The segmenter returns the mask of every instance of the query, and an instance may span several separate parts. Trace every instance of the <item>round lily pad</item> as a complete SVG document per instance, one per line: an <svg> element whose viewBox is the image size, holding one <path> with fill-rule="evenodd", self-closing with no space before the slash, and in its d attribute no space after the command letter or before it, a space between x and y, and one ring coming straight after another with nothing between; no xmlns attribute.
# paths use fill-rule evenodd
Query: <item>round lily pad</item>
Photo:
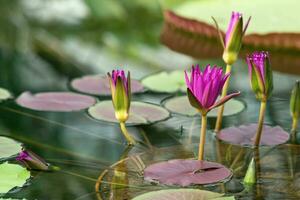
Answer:
<svg viewBox="0 0 300 200"><path fill-rule="evenodd" d="M165 189L167 190L162 190L150 192L140 195L132 199L135 200L183 200L185 199L190 200L215 200L215 199L223 196L223 194L208 191L204 190L192 189Z"/></svg>
<svg viewBox="0 0 300 200"><path fill-rule="evenodd" d="M16 164L10 164L6 162L2 164L0 164L0 193L6 193L16 187L22 187L30 177L30 172L26 169Z"/></svg>
<svg viewBox="0 0 300 200"><path fill-rule="evenodd" d="M221 130L221 131L217 136L219 139L233 144L245 146L252 146L254 142L258 124L250 124L248 125L242 125L238 127L232 127ZM284 130L279 126L271 127L273 126L264 125L260 143L260 145L272 146L282 144L288 141L289 139L289 133Z"/></svg>
<svg viewBox="0 0 300 200"><path fill-rule="evenodd" d="M84 109L89 107L95 104L96 100L92 97L84 95L68 92L47 92L35 94L33 94L29 92L23 92L16 100L17 104L23 107L28 108L33 110L44 111L62 111L60 112L76 111Z"/></svg>
<svg viewBox="0 0 300 200"><path fill-rule="evenodd" d="M166 99L163 103L165 107L166 108L173 113L185 115L190 116L194 116L198 114L197 110L193 107L190 104L187 96L179 96L175 97ZM228 116L232 115L237 114L244 110L245 106L245 104L238 100L232 99L226 103L224 111L223 116ZM208 117L216 117L218 112L218 108L212 110L208 113Z"/></svg>
<svg viewBox="0 0 300 200"><path fill-rule="evenodd" d="M93 95L104 96L111 95L111 92L109 82L106 76L100 75L89 75L74 79L73 79L70 84L73 89L80 92ZM131 80L131 92L134 93L140 93L144 91L144 88L142 84L137 80Z"/></svg>
<svg viewBox="0 0 300 200"><path fill-rule="evenodd" d="M199 184L203 185L204 184L211 184L225 181L225 180L230 178L232 174L230 170L220 164L206 161L193 160L181 159L177 159L175 160L171 160L150 165L144 171L144 179L148 181L162 183L160 184L173 185L186 186Z"/></svg>
<svg viewBox="0 0 300 200"><path fill-rule="evenodd" d="M22 147L20 143L14 140L7 137L1 136L0 137L0 160L2 160L17 154L22 151Z"/></svg>
<svg viewBox="0 0 300 200"><path fill-rule="evenodd" d="M3 88L0 88L0 101L6 100L7 99L12 98L12 97L11 93L7 90Z"/></svg>
<svg viewBox="0 0 300 200"><path fill-rule="evenodd" d="M167 119L170 115L170 113L165 109L157 105L152 104L143 102L139 102L135 101L137 102L131 102L130 110L130 114L128 119L126 122L127 125L134 125L149 124ZM93 106L89 108L88 113L94 118L98 120L110 122L114 122L118 123L118 122L115 117L115 114L113 106L111 101L107 100L108 101L104 101L100 102Z"/></svg>
<svg viewBox="0 0 300 200"><path fill-rule="evenodd" d="M178 70L174 71L168 72L163 71L146 77L141 80L142 84L147 88L152 91L156 92L160 92L171 93L179 91L184 92L186 91L186 86L184 76L184 71L182 70Z"/></svg>

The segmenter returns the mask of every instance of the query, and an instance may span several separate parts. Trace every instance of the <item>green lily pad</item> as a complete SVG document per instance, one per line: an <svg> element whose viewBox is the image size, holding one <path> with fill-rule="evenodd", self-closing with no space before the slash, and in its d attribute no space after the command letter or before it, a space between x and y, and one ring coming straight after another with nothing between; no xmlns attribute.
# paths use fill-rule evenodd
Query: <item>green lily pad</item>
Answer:
<svg viewBox="0 0 300 200"><path fill-rule="evenodd" d="M165 109L157 105L143 102L139 102L135 101L137 102L131 102L130 110L130 114L128 119L126 122L127 125L136 125L149 124L153 123L167 119L170 115L170 113ZM107 100L108 101L102 101L93 106L89 108L88 113L94 118L102 121L118 123L118 122L115 117L115 114L113 106L111 101Z"/></svg>
<svg viewBox="0 0 300 200"><path fill-rule="evenodd" d="M178 96L172 98L166 99L163 103L165 108L166 108L173 113L189 116L194 116L198 114L197 110L193 107L190 104L187 96ZM239 113L245 109L245 105L244 103L240 101L235 99L230 99L225 105L223 116L228 116L233 115ZM218 108L212 110L208 113L208 117L216 117L218 112Z"/></svg>
<svg viewBox="0 0 300 200"><path fill-rule="evenodd" d="M0 160L2 160L17 154L22 151L22 145L18 142L10 138L2 136L0 136Z"/></svg>
<svg viewBox="0 0 300 200"><path fill-rule="evenodd" d="M3 88L0 88L0 101L6 100L7 99L12 98L12 97L11 93L7 90Z"/></svg>
<svg viewBox="0 0 300 200"><path fill-rule="evenodd" d="M6 193L16 187L22 187L30 177L30 173L27 169L15 164L10 164L7 162L6 162L0 165L0 193Z"/></svg>
<svg viewBox="0 0 300 200"><path fill-rule="evenodd" d="M184 199L191 200L189 199L198 200L214 200L218 199L219 200L223 199L223 194L208 191L195 189L167 189L165 190L155 191L146 193L136 197L132 199L135 200L154 200L152 199L159 200L167 200L165 199L172 200L180 200Z"/></svg>
<svg viewBox="0 0 300 200"><path fill-rule="evenodd" d="M176 6L172 5L173 9L172 10L179 16L204 22L208 24L215 25L211 17L212 15L216 19L218 23L221 30L226 30L230 19L231 11L238 11L244 14L245 18L252 16L252 21L247 31L247 34L254 34L252 33L264 34L276 32L279 33L299 33L300 21L298 20L300 16L298 11L299 5L299 1L295 0L278 1L266 0L263 1L259 0L246 1L224 0L212 0L208 1L184 1L184 3L178 3ZM272 9L267 9L265 8L272 4ZM290 12L282 12L282 8L287 10ZM211 12L213 7L213 13ZM279 15L276 13L282 13ZM274 24L278 24L275 27Z"/></svg>
<svg viewBox="0 0 300 200"><path fill-rule="evenodd" d="M184 71L182 70L177 70L175 71L167 72L163 71L146 77L142 79L142 83L145 87L154 92L160 92L171 93L179 91L184 92L186 91L186 86L184 76Z"/></svg>

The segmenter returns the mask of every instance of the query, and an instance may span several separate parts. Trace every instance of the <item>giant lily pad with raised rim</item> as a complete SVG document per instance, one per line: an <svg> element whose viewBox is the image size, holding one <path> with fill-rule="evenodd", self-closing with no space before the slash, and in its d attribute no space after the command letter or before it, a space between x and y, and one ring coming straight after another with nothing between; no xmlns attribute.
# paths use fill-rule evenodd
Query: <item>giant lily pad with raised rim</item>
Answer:
<svg viewBox="0 0 300 200"><path fill-rule="evenodd" d="M70 92L45 92L41 93L33 94L29 92L23 92L16 100L17 104L23 107L28 108L33 110L44 111L53 111L62 112L77 111L88 108L96 103L96 100L92 97L84 95L74 93Z"/></svg>
<svg viewBox="0 0 300 200"><path fill-rule="evenodd" d="M22 145L18 142L10 138L2 136L0 136L0 160L2 160L10 157L17 154L22 151Z"/></svg>
<svg viewBox="0 0 300 200"><path fill-rule="evenodd" d="M221 130L221 131L217 136L218 139L225 141L229 143L238 145L247 146L252 146L255 140L255 136L258 124L250 124L248 125L243 125L236 127L231 127ZM273 126L264 125L260 143L261 146L273 146L285 143L289 140L289 133L288 133L279 126L271 127Z"/></svg>
<svg viewBox="0 0 300 200"><path fill-rule="evenodd" d="M183 199L190 200L221 200L226 198L229 200L231 200L227 197L223 197L222 198L223 194L213 192L204 190L192 189L165 189L167 190L162 190L150 192L140 195L132 199L135 200L185 200ZM229 197L233 200L234 200L234 197Z"/></svg>
<svg viewBox="0 0 300 200"><path fill-rule="evenodd" d="M143 102L132 101L134 102L131 102L130 110L130 114L128 119L126 122L127 125L136 125L149 124L153 123L167 119L170 115L170 113L165 109L164 108L157 105ZM88 113L95 119L108 122L113 122L118 123L117 119L115 118L115 114L113 106L111 101L107 100L108 101L102 101L93 106L89 108Z"/></svg>
<svg viewBox="0 0 300 200"><path fill-rule="evenodd" d="M2 101L6 100L10 98L12 98L12 97L11 93L7 90L3 88L0 88L0 101Z"/></svg>
<svg viewBox="0 0 300 200"><path fill-rule="evenodd" d="M171 160L150 165L144 171L144 179L153 182L157 182L161 184L170 185L177 185L185 187L185 186L194 185L215 184L213 183L223 182L230 178L232 174L230 170L220 164L206 161L193 160L183 159L177 159L175 160Z"/></svg>
<svg viewBox="0 0 300 200"><path fill-rule="evenodd" d="M30 173L27 169L20 166L21 165L14 164L10 164L6 162L2 164L0 164L0 193L6 193L16 187L22 187L30 177Z"/></svg>
<svg viewBox="0 0 300 200"><path fill-rule="evenodd" d="M176 70L174 71L168 72L164 71L154 74L148 76L142 79L141 81L144 86L150 90L154 92L169 93L173 93L178 91L185 92L186 92L186 86L184 78L184 71L182 70Z"/></svg>
<svg viewBox="0 0 300 200"><path fill-rule="evenodd" d="M111 95L111 92L109 83L107 77L103 75L88 75L82 77L73 79L70 84L73 89L80 92L88 94L102 96L106 96ZM140 93L144 91L144 88L142 84L137 80L131 80L131 92L134 93Z"/></svg>
<svg viewBox="0 0 300 200"><path fill-rule="evenodd" d="M189 101L187 96L179 96L175 97L169 98L163 101L163 104L165 108L166 108L173 113L189 116L194 116L199 114L195 108L190 105ZM235 99L232 99L226 103L224 111L223 116L228 116L232 115L237 114L243 111L245 107L244 103L240 101ZM208 117L216 117L218 112L218 108L212 110L208 113Z"/></svg>

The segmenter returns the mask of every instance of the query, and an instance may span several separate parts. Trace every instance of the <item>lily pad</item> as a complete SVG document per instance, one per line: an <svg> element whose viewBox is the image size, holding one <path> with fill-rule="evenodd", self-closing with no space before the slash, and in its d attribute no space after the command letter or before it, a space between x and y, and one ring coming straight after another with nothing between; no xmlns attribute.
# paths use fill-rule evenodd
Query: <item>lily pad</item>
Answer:
<svg viewBox="0 0 300 200"><path fill-rule="evenodd" d="M100 75L88 75L79 78L73 79L70 84L73 89L80 92L88 94L102 96L106 96L111 95L111 92L108 80L106 76ZM131 80L131 92L134 93L140 93L144 91L144 88L142 84L137 80Z"/></svg>
<svg viewBox="0 0 300 200"><path fill-rule="evenodd" d="M232 174L230 170L220 164L206 161L193 160L181 159L177 159L175 160L171 160L150 165L144 171L144 179L148 181L162 183L160 184L173 185L186 186L199 184L203 185L204 184L212 184L225 181L230 178Z"/></svg>
<svg viewBox="0 0 300 200"><path fill-rule="evenodd" d="M223 197L223 194L208 191L204 190L192 189L168 189L164 190L156 191L146 193L133 198L133 200L167 200L181 200L185 199L189 200L193 199L194 200L214 200L219 197Z"/></svg>
<svg viewBox="0 0 300 200"><path fill-rule="evenodd" d="M96 103L96 100L92 97L84 95L68 92L47 92L35 94L33 95L32 93L28 92L23 92L16 100L17 104L23 107L28 108L33 110L44 111L56 111L60 112L77 111L88 108Z"/></svg>
<svg viewBox="0 0 300 200"><path fill-rule="evenodd" d="M165 109L157 105L143 102L139 102L135 101L131 103L130 110L130 114L128 119L126 122L127 125L136 125L149 124L153 123L167 119L170 115L170 113ZM100 102L93 106L89 108L88 113L94 118L98 120L118 123L118 122L115 117L115 114L113 106L111 101L107 100L108 101L104 101Z"/></svg>
<svg viewBox="0 0 300 200"><path fill-rule="evenodd" d="M248 125L242 125L238 127L232 127L221 130L221 131L217 136L219 139L233 144L245 146L251 146L253 145L258 124L250 124ZM271 127L273 126L264 125L260 143L261 146L265 145L266 146L272 146L281 144L286 143L289 139L289 133L284 130L279 126Z"/></svg>
<svg viewBox="0 0 300 200"><path fill-rule="evenodd" d="M175 97L166 99L163 103L164 107L166 108L173 113L180 114L188 116L194 116L199 114L195 108L190 105L189 101L187 96L179 96ZM223 116L228 116L232 115L237 114L244 110L245 106L245 104L238 100L232 99L226 103L224 111ZM218 108L212 110L208 113L208 117L216 117L218 112Z"/></svg>
<svg viewBox="0 0 300 200"><path fill-rule="evenodd" d="M0 88L0 101L6 100L7 99L12 98L12 97L11 93L7 90L3 88Z"/></svg>
<svg viewBox="0 0 300 200"><path fill-rule="evenodd" d="M0 137L0 160L2 160L17 154L22 151L22 147L21 144L14 140L7 137L1 136Z"/></svg>
<svg viewBox="0 0 300 200"><path fill-rule="evenodd" d="M16 187L22 187L30 177L30 172L24 168L19 165L14 164L10 164L6 162L0 165L0 193L6 193Z"/></svg>
<svg viewBox="0 0 300 200"><path fill-rule="evenodd" d="M186 86L184 78L184 71L182 70L178 70L174 71L168 72L163 71L146 77L142 79L142 83L145 87L154 92L171 93L178 92L176 91L186 92Z"/></svg>

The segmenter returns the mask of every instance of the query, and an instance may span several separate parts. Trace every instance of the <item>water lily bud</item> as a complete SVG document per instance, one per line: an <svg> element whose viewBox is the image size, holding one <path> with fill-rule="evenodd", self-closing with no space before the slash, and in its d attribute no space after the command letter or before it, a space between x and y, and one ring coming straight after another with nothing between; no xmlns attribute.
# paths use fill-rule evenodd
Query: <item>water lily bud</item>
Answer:
<svg viewBox="0 0 300 200"><path fill-rule="evenodd" d="M244 28L243 25L243 18L241 13L237 12L232 12L232 14L230 22L226 33L224 45L223 60L224 60L226 64L232 64L237 60L238 56L242 43L242 39L250 21L250 17L248 20Z"/></svg>
<svg viewBox="0 0 300 200"><path fill-rule="evenodd" d="M293 88L290 100L290 109L292 117L297 119L300 115L300 81L298 80L295 84L294 88Z"/></svg>
<svg viewBox="0 0 300 200"><path fill-rule="evenodd" d="M254 158L252 158L247 170L246 174L244 178L244 184L250 185L256 183L256 176L255 163Z"/></svg>
<svg viewBox="0 0 300 200"><path fill-rule="evenodd" d="M126 79L125 72L122 70L113 70L111 76L108 72L108 77L110 85L112 97L112 100L115 111L115 116L120 122L124 122L128 119L129 115L130 102L131 100L130 74L129 71Z"/></svg>
<svg viewBox="0 0 300 200"><path fill-rule="evenodd" d="M24 151L20 152L16 159L18 161L22 164L27 168L33 170L37 170L48 171L49 169L49 164L47 163L41 158L37 155L32 152L27 150L22 150Z"/></svg>
<svg viewBox="0 0 300 200"><path fill-rule="evenodd" d="M250 55L247 56L246 60L248 65L250 80L250 85L256 96L260 101L265 101L271 96L273 89L273 77L269 59L269 55L268 52L267 52L261 51L263 52L255 52Z"/></svg>
<svg viewBox="0 0 300 200"><path fill-rule="evenodd" d="M190 78L188 76L187 72L185 72L186 83L187 87L187 92L189 100L191 105L197 109L204 115L212 109L217 107L223 104L231 98L240 94L239 92L228 95L218 101L216 101L226 81L230 75L229 73L224 76L222 68L216 66L212 67L208 64L203 73L200 69L199 65L195 66L197 67L192 67Z"/></svg>

